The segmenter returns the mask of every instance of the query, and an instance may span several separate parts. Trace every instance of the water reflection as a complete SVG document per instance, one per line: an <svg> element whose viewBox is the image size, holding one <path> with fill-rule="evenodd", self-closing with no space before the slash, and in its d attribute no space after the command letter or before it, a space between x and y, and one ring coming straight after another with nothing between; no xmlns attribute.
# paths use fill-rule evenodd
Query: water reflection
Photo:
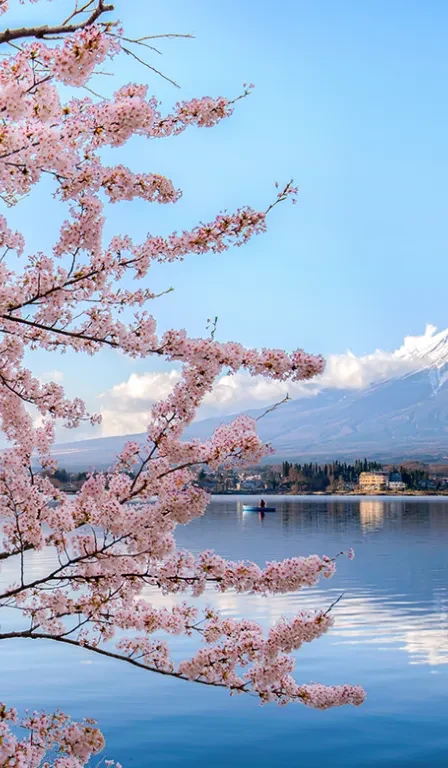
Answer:
<svg viewBox="0 0 448 768"><path fill-rule="evenodd" d="M377 500L361 500L359 504L359 511L361 528L365 531L381 527L383 523L385 505L383 501Z"/></svg>
<svg viewBox="0 0 448 768"><path fill-rule="evenodd" d="M384 654L387 650L404 653L408 663L435 666L448 663L448 614L446 586L448 571L445 534L448 530L448 504L442 500L324 499L299 500L289 498L276 500L277 514L262 520L265 535L260 539L254 518L246 515L237 533L234 527L236 519L230 499L215 501L206 519L196 524L206 536L206 544L229 556L255 559L261 564L266 560L317 551L331 555L352 545L358 549L355 563L340 561L336 579L295 595L276 596L263 600L239 596L207 596L232 617L248 613L266 624L302 608L327 607L342 590L345 596L335 609L336 625L329 636L333 645L369 647L369 651ZM180 540L191 544L191 527L180 532Z"/></svg>
<svg viewBox="0 0 448 768"><path fill-rule="evenodd" d="M154 766L196 766L199 762L219 768L244 768L256 762L263 768L281 760L291 764L327 764L329 754L334 768L446 767L448 700L445 693L448 680L448 502L432 499L391 499L315 498L311 499L275 498L276 514L243 514L242 505L247 499L227 497L214 500L204 518L178 530L178 544L198 551L209 547L232 559L252 559L259 563L312 552L333 555L352 546L357 550L355 562L340 558L335 578L298 594L269 597L208 593L200 599L203 605L213 603L227 616L248 616L268 625L303 608L328 607L340 593L345 594L334 610L336 625L327 636L303 648L298 655L297 677L304 682L317 679L327 683L360 682L367 688L368 700L361 710L339 710L324 714L294 707L284 709L260 708L252 700L239 697L235 700L223 693L141 674L124 666L96 659L88 666L89 657L80 650L68 654L52 646L2 645L2 698L11 704L66 708L74 715L96 716L107 734L111 755L134 768L146 768L150 759ZM51 552L27 558L27 572L35 578L51 563ZM193 651L194 639L175 638L171 642L176 659ZM145 598L158 606L176 602L176 596L164 597L149 589ZM15 579L12 563L7 562L0 574L1 582Z"/></svg>

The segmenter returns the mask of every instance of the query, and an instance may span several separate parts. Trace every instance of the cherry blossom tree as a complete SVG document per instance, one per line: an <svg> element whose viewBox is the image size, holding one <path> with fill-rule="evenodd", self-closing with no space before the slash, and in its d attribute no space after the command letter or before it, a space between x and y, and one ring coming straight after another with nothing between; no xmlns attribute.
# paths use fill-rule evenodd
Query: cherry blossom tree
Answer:
<svg viewBox="0 0 448 768"><path fill-rule="evenodd" d="M361 704L365 694L359 686L328 686L297 682L293 677L294 659L291 653L325 633L332 624L331 610L304 613L281 621L266 633L252 620L223 619L212 608L201 612L190 602L179 600L171 609L151 605L151 590L194 598L208 589L265 595L295 591L334 575L334 558L315 555L268 563L263 569L251 562L229 562L209 550L196 556L176 549L174 529L203 514L210 498L195 482L197 468L206 465L214 469L257 462L271 450L257 436L256 423L245 415L219 427L208 441L183 441L182 434L221 372L245 371L279 380L306 380L323 371L323 358L297 350L289 354L278 349L246 349L236 342L218 343L213 330L209 338L191 338L181 329L158 334L156 321L146 308L156 297L146 281L153 262L170 263L195 254L220 253L265 231L268 213L296 191L290 182L263 212L246 207L168 237L152 235L136 243L129 234L116 234L108 243L103 232L107 206L140 197L149 203L174 204L181 196L171 180L151 172L135 172L121 164L107 166L101 157L103 147L121 147L136 134L151 139L174 136L190 128L207 128L230 116L236 101L209 97L178 103L170 114L162 114L157 101L142 84L121 85L110 100L94 95L87 85L98 67L125 52L139 59L153 44L152 38L128 39L106 0L78 0L70 16L56 25L4 30L0 35L4 55L0 65L0 189L5 214L0 217L0 418L8 446L0 456L0 480L2 535L0 562L16 563L14 583L1 582L0 607L22 618L15 629L0 632L0 640L22 638L50 640L131 664L144 671L258 696L261 702L298 702L321 709L344 704ZM24 364L24 352L41 349L56 353L71 350L93 356L106 346L134 358L157 356L182 366L182 378L168 398L153 407L145 444L128 443L108 473L90 475L74 499L54 488L45 472L36 471L36 457L45 471L56 467L50 455L57 421L75 429L83 420L98 422L80 399L68 400L58 383L42 383ZM104 747L102 735L91 721L74 723L64 714L33 713L21 720L14 710L0 706L0 766L80 768ZM55 196L68 213L50 253L33 253L22 235L8 225L8 210L28 194L45 174L53 179ZM198 652L176 665L170 656L169 635L197 635ZM53 565L36 579L29 568L29 553L44 553L54 552ZM0 15L8 11L8 1L0 0ZM71 95L63 102L60 84Z"/></svg>

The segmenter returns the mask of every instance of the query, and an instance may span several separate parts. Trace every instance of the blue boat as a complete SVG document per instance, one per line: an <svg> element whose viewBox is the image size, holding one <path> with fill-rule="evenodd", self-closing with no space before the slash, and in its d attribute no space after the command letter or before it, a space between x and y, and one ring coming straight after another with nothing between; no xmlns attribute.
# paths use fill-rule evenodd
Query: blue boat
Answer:
<svg viewBox="0 0 448 768"><path fill-rule="evenodd" d="M270 507L266 506L264 507L243 505L243 511L248 512L273 512L277 511L275 507Z"/></svg>

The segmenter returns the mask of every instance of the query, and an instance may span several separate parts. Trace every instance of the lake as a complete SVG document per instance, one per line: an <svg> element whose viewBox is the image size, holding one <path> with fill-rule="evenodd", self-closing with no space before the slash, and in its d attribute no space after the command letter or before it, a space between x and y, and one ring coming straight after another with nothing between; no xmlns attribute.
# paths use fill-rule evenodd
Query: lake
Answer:
<svg viewBox="0 0 448 768"><path fill-rule="evenodd" d="M369 695L362 708L347 707L321 712L294 703L282 709L273 704L261 707L255 699L157 676L108 659L96 658L79 649L60 648L57 644L3 641L0 667L2 701L20 708L60 708L76 717L95 717L107 738L107 756L121 761L124 768L171 766L204 766L242 768L280 763L301 766L331 764L332 768L388 767L434 768L448 765L448 502L444 499L389 499L334 497L275 497L277 511L260 519L257 514L242 512L243 497L215 497L203 518L178 529L178 545L198 551L207 547L233 559L248 558L262 564L267 560L314 553L333 555L354 546L356 560L339 559L336 577L297 594L268 597L207 594L200 602L217 605L225 616L246 616L267 624L305 608L328 606L343 592L343 599L334 607L335 627L324 637L300 649L295 676L300 682L361 683ZM196 641L175 638L170 640L176 658L184 658L195 646ZM153 597L158 606L168 599Z"/></svg>

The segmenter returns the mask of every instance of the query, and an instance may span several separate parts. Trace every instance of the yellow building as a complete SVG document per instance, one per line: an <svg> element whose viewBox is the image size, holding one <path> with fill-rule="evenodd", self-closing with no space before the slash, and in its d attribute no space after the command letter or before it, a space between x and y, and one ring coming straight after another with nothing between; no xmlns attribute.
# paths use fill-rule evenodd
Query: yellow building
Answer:
<svg viewBox="0 0 448 768"><path fill-rule="evenodd" d="M371 493L388 490L388 473L375 471L370 472L362 472L359 477L359 490L363 492Z"/></svg>

